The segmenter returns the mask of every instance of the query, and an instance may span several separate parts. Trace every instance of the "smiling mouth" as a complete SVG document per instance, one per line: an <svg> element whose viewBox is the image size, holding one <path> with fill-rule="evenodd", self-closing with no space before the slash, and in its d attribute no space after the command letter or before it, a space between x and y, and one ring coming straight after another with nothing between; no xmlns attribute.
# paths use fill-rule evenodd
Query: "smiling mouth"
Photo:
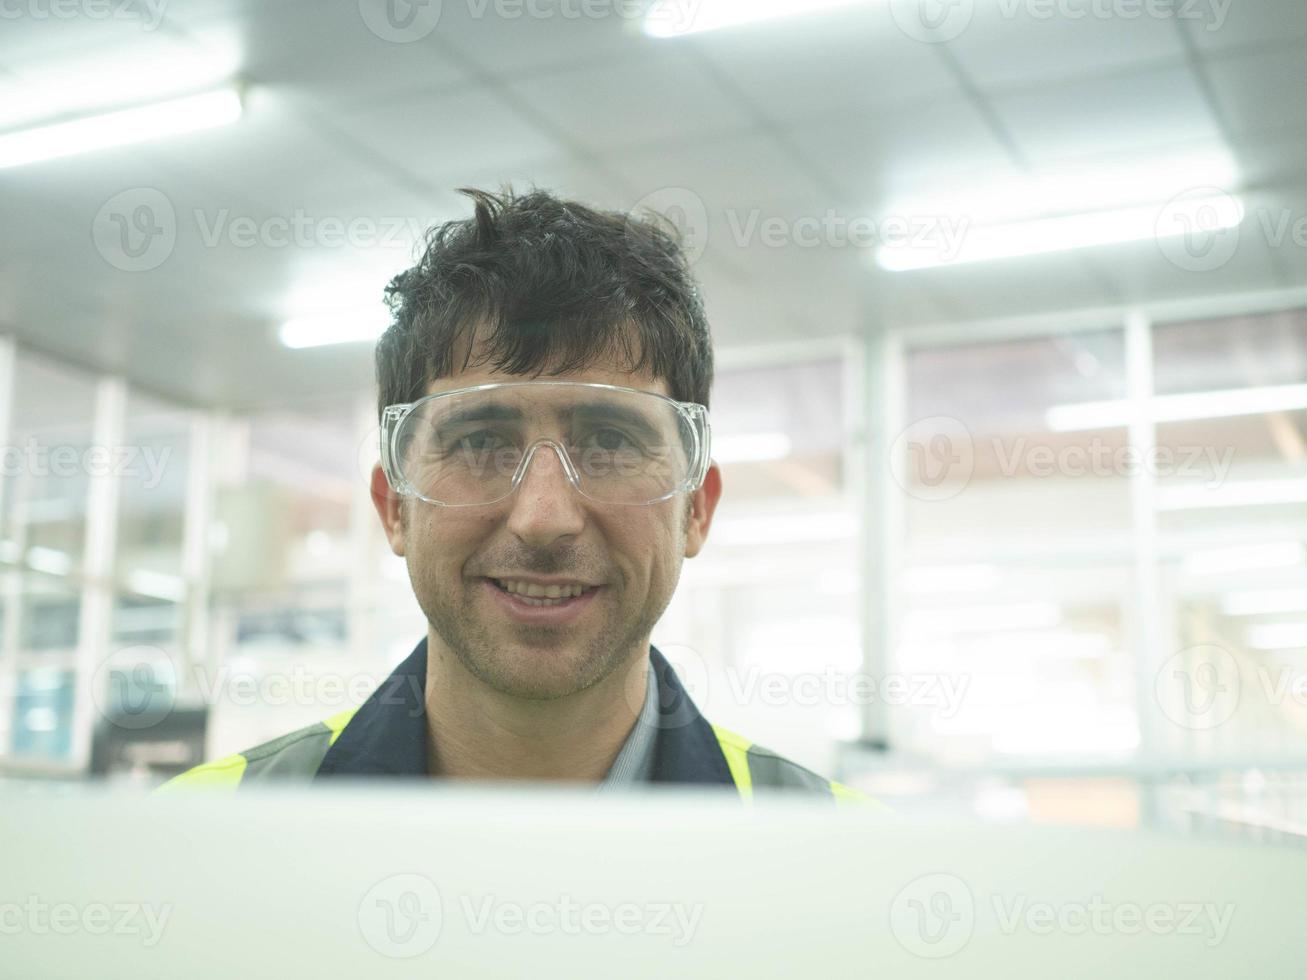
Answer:
<svg viewBox="0 0 1307 980"><path fill-rule="evenodd" d="M524 583L507 582L494 578L486 579L501 592L526 605L542 607L563 606L589 596L601 587L582 585L544 587L528 585Z"/></svg>

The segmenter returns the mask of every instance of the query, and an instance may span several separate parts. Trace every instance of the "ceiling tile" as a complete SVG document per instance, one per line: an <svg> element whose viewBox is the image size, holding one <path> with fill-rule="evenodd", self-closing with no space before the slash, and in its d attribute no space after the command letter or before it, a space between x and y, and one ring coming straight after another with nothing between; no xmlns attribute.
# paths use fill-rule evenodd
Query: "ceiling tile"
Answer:
<svg viewBox="0 0 1307 980"><path fill-rule="evenodd" d="M744 29L715 31L665 43L692 46L743 92L766 118L783 123L801 123L816 114L830 116L845 112L854 118L867 111L957 91L957 84L931 46L912 40L896 29L885 7L873 6L866 9L844 10L811 17L767 22Z"/></svg>
<svg viewBox="0 0 1307 980"><path fill-rule="evenodd" d="M1307 159L1307 131L1292 132L1274 132L1251 134L1244 133L1236 134L1231 141L1231 148L1246 182L1253 185L1274 184L1288 180L1295 181L1301 177L1303 169L1302 161Z"/></svg>
<svg viewBox="0 0 1307 980"><path fill-rule="evenodd" d="M637 59L545 75L510 84L510 90L528 109L582 147L597 150L646 145L669 139L685 140L701 134L750 125L736 101L729 97L687 51L669 45Z"/></svg>
<svg viewBox="0 0 1307 980"><path fill-rule="evenodd" d="M1275 44L1307 36L1307 5L1300 0L1258 0L1251 2L1244 0L1188 0L1192 5L1211 13L1199 24L1193 24L1189 34L1200 49L1217 50L1254 45Z"/></svg>
<svg viewBox="0 0 1307 980"><path fill-rule="evenodd" d="M958 97L932 99L924 102L872 112L856 118L827 118L796 126L787 134L821 162L821 167L852 200L860 204L891 205L902 197L914 198L934 186L1012 169L1011 157L969 102Z"/></svg>
<svg viewBox="0 0 1307 980"><path fill-rule="evenodd" d="M425 181L433 174L455 174L466 171L520 166L539 159L555 159L564 155L567 147L535 125L524 112L487 87L461 89L454 94L410 95L364 109L358 108L335 113L331 119L338 128L388 158L393 165Z"/></svg>
<svg viewBox="0 0 1307 980"><path fill-rule="evenodd" d="M432 40L455 51L482 72L512 78L589 63L612 62L621 63L658 50L660 42L641 33L638 15L643 4L622 2L525 3L521 0L445 0ZM385 0L363 0L378 4Z"/></svg>
<svg viewBox="0 0 1307 980"><path fill-rule="evenodd" d="M361 0L283 0L252 8L235 20L217 18L186 25L185 29L197 42L218 50L235 52L245 73L253 83L335 107L348 107L386 99L416 90L429 92L451 89L469 82L467 74L457 66L433 33L408 43L390 40L371 30L361 13Z"/></svg>
<svg viewBox="0 0 1307 980"><path fill-rule="evenodd" d="M1036 91L993 98L994 110L1027 159L1037 162L1205 140L1217 141L1222 135L1192 74L1184 68L1165 68L1046 86Z"/></svg>
<svg viewBox="0 0 1307 980"><path fill-rule="evenodd" d="M1218 102L1233 133L1260 133L1307 128L1307 56L1300 45L1273 51L1264 51L1254 54L1215 56L1207 59L1206 68L1214 86Z"/></svg>
<svg viewBox="0 0 1307 980"><path fill-rule="evenodd" d="M999 90L1028 87L1085 76L1100 76L1152 63L1183 61L1184 49L1172 18L1112 16L1110 5L1085 3L1065 5L1083 15L1069 18L1049 4L984 3L976 5L974 16L966 29L948 44L948 50L982 89Z"/></svg>
<svg viewBox="0 0 1307 980"><path fill-rule="evenodd" d="M711 213L725 207L766 206L776 208L794 203L810 209L820 202L820 188L799 162L768 132L754 130L672 144L613 151L603 154L600 159L609 169L621 174L634 195L622 203L627 207L666 188L685 188L697 196Z"/></svg>

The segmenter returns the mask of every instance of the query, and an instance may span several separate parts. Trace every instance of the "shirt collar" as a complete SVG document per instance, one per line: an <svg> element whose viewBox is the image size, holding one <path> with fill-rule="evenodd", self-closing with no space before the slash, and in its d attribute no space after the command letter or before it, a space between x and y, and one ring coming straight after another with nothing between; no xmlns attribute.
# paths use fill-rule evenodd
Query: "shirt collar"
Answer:
<svg viewBox="0 0 1307 980"><path fill-rule="evenodd" d="M425 694L428 641L424 638L407 658L392 672L363 704L328 751L314 778L361 776L426 777L428 768L427 729ZM657 657L648 673L645 701L635 723L600 787L606 791L656 779L660 728L664 725L663 702L669 700L682 716L685 707L680 698L667 698L659 683L660 666L671 669L653 647L650 654Z"/></svg>
<svg viewBox="0 0 1307 980"><path fill-rule="evenodd" d="M599 788L605 790L627 788L638 784L650 782L653 774L659 717L659 698L657 674L653 669L647 669L646 693L643 705L627 738Z"/></svg>

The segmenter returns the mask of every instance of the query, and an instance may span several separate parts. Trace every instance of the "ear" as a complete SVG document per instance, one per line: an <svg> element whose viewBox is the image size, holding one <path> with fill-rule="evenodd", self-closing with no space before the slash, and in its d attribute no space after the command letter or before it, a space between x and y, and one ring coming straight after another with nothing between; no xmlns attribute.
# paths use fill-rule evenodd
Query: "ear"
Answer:
<svg viewBox="0 0 1307 980"><path fill-rule="evenodd" d="M392 489L379 462L372 467L370 486L370 494L393 553L399 556L405 555L402 508L404 498Z"/></svg>
<svg viewBox="0 0 1307 980"><path fill-rule="evenodd" d="M720 467L713 461L708 470L702 486L691 495L691 506L686 530L685 557L692 558L698 554L705 543L713 516L722 492L722 479Z"/></svg>

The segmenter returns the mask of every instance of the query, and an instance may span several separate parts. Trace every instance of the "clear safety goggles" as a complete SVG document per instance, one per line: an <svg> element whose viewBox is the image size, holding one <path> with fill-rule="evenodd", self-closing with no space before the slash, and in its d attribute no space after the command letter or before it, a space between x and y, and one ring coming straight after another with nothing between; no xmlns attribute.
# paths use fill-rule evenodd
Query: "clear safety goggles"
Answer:
<svg viewBox="0 0 1307 980"><path fill-rule="evenodd" d="M454 507L492 504L509 496L522 481L538 449L553 450L570 484L585 497L602 504L649 505L701 487L710 462L710 431L706 407L631 388L601 384L554 381L527 381L486 384L433 394L414 402L387 406L381 416L381 460L388 482L398 492L437 505Z"/></svg>

